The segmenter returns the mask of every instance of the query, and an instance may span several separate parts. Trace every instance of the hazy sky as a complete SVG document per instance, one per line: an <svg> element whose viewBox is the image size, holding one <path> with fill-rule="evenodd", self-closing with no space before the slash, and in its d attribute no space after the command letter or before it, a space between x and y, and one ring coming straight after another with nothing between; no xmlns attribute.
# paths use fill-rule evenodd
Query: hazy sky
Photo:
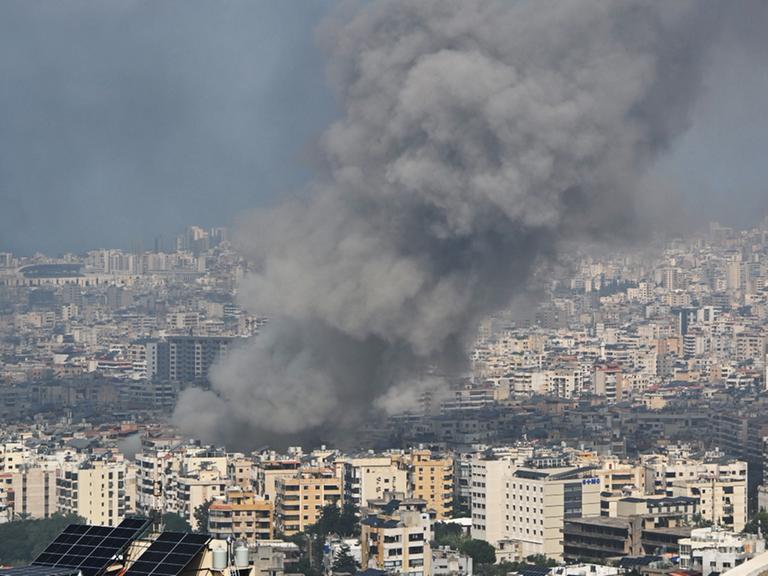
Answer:
<svg viewBox="0 0 768 576"><path fill-rule="evenodd" d="M683 194L686 201L686 211L692 220L700 222L717 219L733 226L748 226L768 215L768 99L768 50L757 42L735 43L726 39L717 51L706 82L705 91L694 112L692 126L658 167L658 173L662 175ZM758 36L751 30L744 30L744 37L754 40ZM768 22L748 23L761 28L764 35Z"/></svg>
<svg viewBox="0 0 768 576"><path fill-rule="evenodd" d="M155 235L179 232L186 224L227 225L243 210L268 203L301 186L308 176L314 142L335 112L312 30L332 2L163 0L46 1L4 0L0 4L0 250L60 252L102 246L125 246L140 239L149 248ZM746 58L741 49L727 47L719 52L694 116L696 123L663 161L658 174L688 199L687 205L697 218L715 217L737 224L751 223L768 210L768 113L768 58Z"/></svg>
<svg viewBox="0 0 768 576"><path fill-rule="evenodd" d="M310 143L328 122L332 100L327 92L322 59L315 46L313 31L324 3L249 0L203 1L74 0L56 1L3 0L0 6L0 250L79 250L102 245L127 245L141 238L148 247L157 233L175 233L188 224L227 225L236 213L296 186L306 179Z"/></svg>

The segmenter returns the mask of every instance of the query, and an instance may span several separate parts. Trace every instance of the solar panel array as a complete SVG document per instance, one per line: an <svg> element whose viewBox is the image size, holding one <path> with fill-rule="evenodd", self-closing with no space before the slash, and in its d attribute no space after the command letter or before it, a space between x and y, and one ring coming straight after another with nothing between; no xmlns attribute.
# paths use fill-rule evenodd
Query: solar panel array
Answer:
<svg viewBox="0 0 768 576"><path fill-rule="evenodd" d="M210 535L172 532L163 532L158 537L127 571L124 576L178 576L205 547L211 539Z"/></svg>
<svg viewBox="0 0 768 576"><path fill-rule="evenodd" d="M0 568L0 576L78 576L79 570L71 568L61 567L62 568L45 566L22 566L20 567Z"/></svg>
<svg viewBox="0 0 768 576"><path fill-rule="evenodd" d="M66 527L62 533L33 561L32 566L46 566L78 569L86 576L97 576L112 563L113 559L124 552L133 540L139 537L150 524L150 520L135 518L127 518L117 527L111 527L73 524Z"/></svg>

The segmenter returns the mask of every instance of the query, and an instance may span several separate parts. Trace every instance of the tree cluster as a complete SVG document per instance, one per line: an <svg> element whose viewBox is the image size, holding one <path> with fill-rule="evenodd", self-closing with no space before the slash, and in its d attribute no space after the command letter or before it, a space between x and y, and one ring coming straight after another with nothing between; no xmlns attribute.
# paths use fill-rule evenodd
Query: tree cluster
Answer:
<svg viewBox="0 0 768 576"><path fill-rule="evenodd" d="M329 504L323 508L320 517L316 523L308 528L306 533L298 533L286 539L298 545L301 553L299 562L294 568L295 572L310 576L317 576L321 575L322 552L323 544L327 536L334 535L341 537L354 537L359 535L359 524L357 514L357 508L349 502L340 508L334 504ZM351 554L345 554L340 559L338 554L334 561L334 571L345 572L351 567L350 559L354 562ZM355 574L355 569L350 572Z"/></svg>
<svg viewBox="0 0 768 576"><path fill-rule="evenodd" d="M768 511L762 510L754 515L746 525L743 532L754 534L760 532L768 542Z"/></svg>
<svg viewBox="0 0 768 576"><path fill-rule="evenodd" d="M458 524L444 523L439 522L434 525L435 534L434 543L438 546L447 546L471 557L475 568L481 565L495 564L496 559L495 550L487 541L476 539L472 539L465 534L462 527Z"/></svg>
<svg viewBox="0 0 768 576"><path fill-rule="evenodd" d="M193 530L187 520L177 513L169 512L162 515L162 524L164 525L164 529L168 531L179 532L192 532ZM207 517L206 519L206 526L200 531L204 532L207 531Z"/></svg>
<svg viewBox="0 0 768 576"><path fill-rule="evenodd" d="M535 554L527 557L525 561L521 562L510 562L504 561L497 564L491 564L481 565L474 571L481 576L505 576L512 572L518 572L523 569L533 566L541 566L552 567L557 566L557 562L541 554Z"/></svg>
<svg viewBox="0 0 768 576"><path fill-rule="evenodd" d="M355 574L359 567L351 553L349 546L347 544L343 544L335 555L332 568L334 574Z"/></svg>
<svg viewBox="0 0 768 576"><path fill-rule="evenodd" d="M342 537L353 537L359 535L359 526L356 507L352 503L347 503L341 508L333 504L326 505L322 510L321 515L317 522L307 530L308 532L315 535L323 541L327 535L332 534Z"/></svg>
<svg viewBox="0 0 768 576"><path fill-rule="evenodd" d="M194 509L193 514L196 525L196 531L202 533L206 533L208 530L209 510L214 500L212 499L206 501Z"/></svg>
<svg viewBox="0 0 768 576"><path fill-rule="evenodd" d="M28 564L38 556L56 537L68 524L85 523L84 519L74 515L65 515L56 513L47 519L23 520L0 524L0 565L15 565Z"/></svg>

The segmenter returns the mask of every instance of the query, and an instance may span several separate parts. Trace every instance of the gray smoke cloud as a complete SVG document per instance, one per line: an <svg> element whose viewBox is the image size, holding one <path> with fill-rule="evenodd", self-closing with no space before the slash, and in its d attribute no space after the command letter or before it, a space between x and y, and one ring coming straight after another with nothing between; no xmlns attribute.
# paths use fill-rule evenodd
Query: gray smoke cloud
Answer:
<svg viewBox="0 0 768 576"><path fill-rule="evenodd" d="M142 441L141 434L137 433L118 440L117 444L117 448L127 459L133 460L136 454L142 451Z"/></svg>
<svg viewBox="0 0 768 576"><path fill-rule="evenodd" d="M396 405L399 391L428 387L443 375L461 373L478 322L525 289L535 269L565 242L613 238L636 230L642 177L658 154L687 126L719 15L702 3L642 1L549 1L384 0L355 5L324 25L319 33L328 55L329 75L345 114L327 130L321 145L328 169L306 195L251 217L243 227L242 246L256 267L239 288L241 305L273 316L269 330L233 351L212 370L212 390L188 390L181 397L174 417L181 428L204 438L243 443L289 435L312 435L351 428L375 410Z"/></svg>

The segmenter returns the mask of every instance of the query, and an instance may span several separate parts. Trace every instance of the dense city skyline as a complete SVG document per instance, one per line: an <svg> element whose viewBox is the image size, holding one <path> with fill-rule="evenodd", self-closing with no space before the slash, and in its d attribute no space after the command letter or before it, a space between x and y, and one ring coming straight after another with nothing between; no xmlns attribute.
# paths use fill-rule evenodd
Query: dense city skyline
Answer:
<svg viewBox="0 0 768 576"><path fill-rule="evenodd" d="M768 4L763 0L321 0L302 3L270 0L0 0L0 576L768 576L768 161Z"/></svg>

